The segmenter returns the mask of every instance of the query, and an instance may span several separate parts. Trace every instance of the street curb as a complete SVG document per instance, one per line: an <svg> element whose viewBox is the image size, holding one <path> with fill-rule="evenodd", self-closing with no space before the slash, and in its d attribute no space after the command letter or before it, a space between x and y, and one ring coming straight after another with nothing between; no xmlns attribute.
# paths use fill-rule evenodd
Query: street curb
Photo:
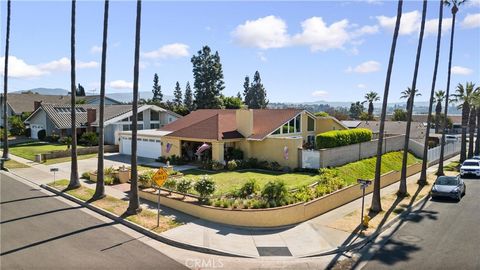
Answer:
<svg viewBox="0 0 480 270"><path fill-rule="evenodd" d="M301 256L298 258L306 258L323 256L327 255L331 255L348 251L367 244L368 243L373 240L386 230L392 226L396 223L401 220L398 220L411 213L412 209L413 209L418 205L431 197L428 193L424 198L420 199L412 205L404 210L402 213L394 217L384 225L382 226L380 230L376 232L364 239L356 243L342 247L340 247L330 250L323 252L317 253Z"/></svg>
<svg viewBox="0 0 480 270"><path fill-rule="evenodd" d="M183 249L209 254L223 256L235 257L242 258L258 258L254 257L245 255L235 254L220 250L216 249L197 246L176 241L170 238L149 230L141 226L127 220L119 217L107 211L93 205L85 202L75 197L68 194L62 192L54 188L44 184L42 184L39 186L55 194L63 197L95 212L115 221L151 238L159 241L168 245Z"/></svg>

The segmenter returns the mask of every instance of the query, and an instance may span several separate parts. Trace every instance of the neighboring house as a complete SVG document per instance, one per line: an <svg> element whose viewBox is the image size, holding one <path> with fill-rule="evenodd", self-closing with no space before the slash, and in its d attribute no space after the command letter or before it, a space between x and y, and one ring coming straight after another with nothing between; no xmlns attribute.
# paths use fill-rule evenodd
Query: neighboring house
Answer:
<svg viewBox="0 0 480 270"><path fill-rule="evenodd" d="M300 109L253 109L220 110L197 110L178 120L157 130L139 131L137 140L138 144L138 155L151 158L176 156L193 161L199 158L210 158L217 161L224 162L233 149L241 149L245 159L256 158L260 161L265 160L270 162L277 161L280 165L292 168L298 167L298 151L305 143L314 143L316 134L331 130L348 129L333 117L317 117L308 111ZM131 132L120 132L120 153L130 154ZM206 144L209 149L200 155L195 154L199 147Z"/></svg>
<svg viewBox="0 0 480 270"><path fill-rule="evenodd" d="M9 93L7 101L7 113L8 117L15 115L21 115L24 113L31 113L35 110L34 103L36 102L40 102L52 104L65 105L70 104L71 100L69 95L45 95L30 93ZM81 97L77 97L77 100L85 100L85 104L99 104L99 96L83 96ZM120 104L122 103L111 98L105 97L105 105L111 105ZM0 106L0 126L3 125L3 106ZM0 104L3 104L3 94L0 98Z"/></svg>
<svg viewBox="0 0 480 270"><path fill-rule="evenodd" d="M71 109L69 105L47 104L36 102L36 109L25 121L29 126L31 130L31 137L37 139L39 130L45 130L47 136L54 134L61 136L67 136L71 134ZM132 105L106 105L104 119L104 141L108 144L118 144L118 132L131 129ZM154 105L141 105L138 109L138 130L159 128L176 120L182 116ZM80 104L76 106L76 118L78 134L88 131L92 131L97 132L99 115L99 106L94 104Z"/></svg>
<svg viewBox="0 0 480 270"><path fill-rule="evenodd" d="M406 126L407 122L405 121L385 121L385 126L384 130L386 135L400 135L405 134L406 130ZM414 140L422 144L424 143L425 136L426 132L426 122L412 122L410 132L410 139ZM356 128L366 128L371 130L374 134L378 135L379 129L380 121L362 121ZM437 138L442 135L436 134L431 134L429 138Z"/></svg>

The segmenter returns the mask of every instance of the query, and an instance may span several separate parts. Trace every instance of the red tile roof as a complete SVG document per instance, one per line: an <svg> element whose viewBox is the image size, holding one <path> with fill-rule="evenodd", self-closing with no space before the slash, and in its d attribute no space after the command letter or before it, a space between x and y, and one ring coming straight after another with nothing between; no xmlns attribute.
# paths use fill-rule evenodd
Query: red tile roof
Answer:
<svg viewBox="0 0 480 270"><path fill-rule="evenodd" d="M206 110L197 110L184 117L177 120L159 129L162 131L172 131L166 136L173 137L179 137L199 139L217 140L243 138L245 137L237 131L236 116L236 110L219 110L208 109ZM298 109L260 109L258 110L253 110L253 134L247 138L252 139L261 140L304 110Z"/></svg>

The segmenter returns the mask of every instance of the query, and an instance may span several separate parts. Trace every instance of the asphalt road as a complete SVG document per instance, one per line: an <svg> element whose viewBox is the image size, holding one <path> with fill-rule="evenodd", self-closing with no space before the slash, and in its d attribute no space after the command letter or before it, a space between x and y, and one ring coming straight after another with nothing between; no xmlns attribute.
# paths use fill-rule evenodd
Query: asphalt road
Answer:
<svg viewBox="0 0 480 270"><path fill-rule="evenodd" d="M81 206L72 206L49 195L19 181L9 176L0 174L0 192L1 198L0 213L0 264L2 269L187 269L186 267L147 245L114 227L114 223L106 223L91 215L81 210Z"/></svg>
<svg viewBox="0 0 480 270"><path fill-rule="evenodd" d="M417 212L413 212L408 216L407 221L386 243L369 261L363 269L460 269L465 270L480 269L480 179L464 179L467 186L465 197L459 202L447 200L438 200L432 201L424 208Z"/></svg>

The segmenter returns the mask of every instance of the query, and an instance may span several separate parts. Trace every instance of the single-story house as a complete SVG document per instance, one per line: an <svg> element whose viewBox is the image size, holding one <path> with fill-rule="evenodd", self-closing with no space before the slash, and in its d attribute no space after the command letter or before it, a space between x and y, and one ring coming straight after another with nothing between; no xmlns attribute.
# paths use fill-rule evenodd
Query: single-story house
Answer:
<svg viewBox="0 0 480 270"><path fill-rule="evenodd" d="M203 157L217 161L224 162L233 149L238 149L242 151L245 159L254 158L271 162L276 161L281 165L293 168L298 167L298 149L309 143L314 144L316 134L331 130L348 129L343 124L333 117L317 117L308 111L300 109L240 109L236 110L218 109L208 109L195 111L178 120L157 130L139 131L137 140L139 156L156 158L160 156L167 157L176 156L193 161ZM120 132L120 152L128 154L131 140L131 132ZM201 147L208 150L200 154L198 150Z"/></svg>
<svg viewBox="0 0 480 270"><path fill-rule="evenodd" d="M38 131L45 130L47 136L54 134L61 136L67 136L71 134L71 108L69 105L49 104L36 102L36 109L24 122L29 125L31 132L31 137L38 140ZM131 130L132 105L106 105L104 117L104 141L108 144L119 144L118 134L120 131ZM180 118L182 116L154 105L142 105L138 107L138 130L159 128ZM86 131L92 131L96 132L99 125L98 121L99 117L99 105L91 104L80 104L75 106L76 112L77 132L80 134Z"/></svg>
<svg viewBox="0 0 480 270"><path fill-rule="evenodd" d="M9 117L15 115L21 115L24 113L32 113L35 109L34 102L40 102L52 104L65 105L70 104L71 100L69 95L45 95L33 93L9 93L7 96L7 116ZM98 95L94 95L90 96L78 96L76 100L85 100L85 104L99 104L100 98ZM123 103L118 101L111 98L105 97L105 105L118 105ZM4 125L3 124L3 105L0 108L0 126ZM3 104L3 99L3 95L0 95L0 104Z"/></svg>
<svg viewBox="0 0 480 270"><path fill-rule="evenodd" d="M426 131L426 122L411 122L410 139L411 139L423 144L425 139ZM385 125L384 130L386 135L400 135L405 134L406 130L406 126L407 122L405 121L385 121ZM364 128L372 130L373 133L378 135L379 131L380 121L362 121L356 128ZM430 133L430 138L433 140L438 140L441 136L441 134Z"/></svg>

